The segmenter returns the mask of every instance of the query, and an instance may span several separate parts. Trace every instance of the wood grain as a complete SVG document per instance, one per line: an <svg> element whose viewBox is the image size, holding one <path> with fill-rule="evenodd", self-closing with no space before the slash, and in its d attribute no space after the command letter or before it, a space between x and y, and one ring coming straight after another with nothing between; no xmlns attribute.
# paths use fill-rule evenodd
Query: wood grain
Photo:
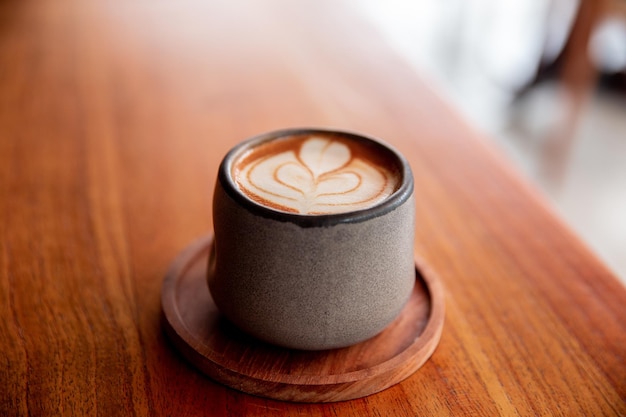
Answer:
<svg viewBox="0 0 626 417"><path fill-rule="evenodd" d="M439 279L430 269L416 266L415 284L411 297L397 319L381 333L371 339L346 348L313 352L281 348L260 342L244 334L222 317L210 295L207 283L207 269L211 270L215 262L213 235L208 235L197 240L181 251L172 263L164 280L161 298L163 307L165 332L180 354L194 366L216 381L240 391L268 398L297 402L315 403L351 400L379 392L406 379L421 367L431 356L440 340L444 319L444 292Z"/></svg>
<svg viewBox="0 0 626 417"><path fill-rule="evenodd" d="M376 415L626 415L626 290L489 144L467 124L362 21L348 3L267 1L201 2L69 2L4 1L0 3L0 312L0 415L275 415L279 416ZM219 160L234 143L261 132L292 126L324 126L358 131L385 139L401 151L412 165L418 195L415 251L440 276L446 289L446 325L437 351L418 373L384 392L352 401L322 405L292 404L245 395L215 383L186 364L167 341L160 328L160 287L170 261L184 246L211 230L210 198Z"/></svg>

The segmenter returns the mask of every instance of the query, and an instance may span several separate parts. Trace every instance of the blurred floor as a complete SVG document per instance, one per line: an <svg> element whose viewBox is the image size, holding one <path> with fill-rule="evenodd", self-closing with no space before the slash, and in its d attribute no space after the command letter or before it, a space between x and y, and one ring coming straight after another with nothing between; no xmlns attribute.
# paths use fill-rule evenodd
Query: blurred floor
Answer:
<svg viewBox="0 0 626 417"><path fill-rule="evenodd" d="M596 91L590 99L578 123L572 142L561 171L550 174L545 171L551 167L543 165L542 127L546 128L546 115L550 115L554 106L556 86L549 84L537 87L526 103L520 103L512 109L514 119L526 119L521 123L514 121L506 128L494 134L495 141L524 174L544 193L560 215L614 272L626 283L626 98L603 91Z"/></svg>
<svg viewBox="0 0 626 417"><path fill-rule="evenodd" d="M410 1L394 0L387 2L354 0L354 4L400 54L472 123L485 132L521 172L544 194L555 210L622 281L626 284L626 93L591 88L569 138L555 148L554 131L567 122L567 94L556 80L536 82L538 62L547 57L554 59L566 40L579 2L572 0L538 0L525 2L469 1L438 2L434 0ZM626 49L613 49L608 56L621 59L626 56Z"/></svg>

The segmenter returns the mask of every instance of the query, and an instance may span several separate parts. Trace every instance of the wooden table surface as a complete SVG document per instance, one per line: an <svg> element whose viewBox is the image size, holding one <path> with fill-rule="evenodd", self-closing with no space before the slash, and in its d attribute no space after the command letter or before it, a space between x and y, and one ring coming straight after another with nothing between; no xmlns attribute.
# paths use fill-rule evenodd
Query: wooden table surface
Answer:
<svg viewBox="0 0 626 417"><path fill-rule="evenodd" d="M470 127L363 21L348 2L230 1L53 2L5 1L0 3L0 315L0 415L220 415L349 416L374 415L573 416L626 415L626 290L477 131ZM318 126L353 130L382 138L403 152L413 167L417 196L416 251L440 277L446 288L446 320L439 348L422 369L400 384L367 398L324 405L287 403L250 396L212 382L183 361L162 333L160 295L162 280L173 257L191 241L212 231L210 201L219 161L232 145L256 133L292 126Z"/></svg>

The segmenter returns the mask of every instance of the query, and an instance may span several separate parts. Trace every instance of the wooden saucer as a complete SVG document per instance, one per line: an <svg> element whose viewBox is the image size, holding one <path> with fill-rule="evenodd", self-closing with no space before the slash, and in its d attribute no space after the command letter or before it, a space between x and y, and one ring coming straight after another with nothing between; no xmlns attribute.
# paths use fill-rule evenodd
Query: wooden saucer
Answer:
<svg viewBox="0 0 626 417"><path fill-rule="evenodd" d="M181 252L171 265L163 283L162 298L165 331L181 354L198 369L216 381L238 390L263 397L296 402L331 402L358 398L381 391L405 379L421 367L434 351L439 342L444 320L444 297L442 285L435 275L419 265L416 269L416 282L411 298L397 319L378 335L364 342L346 348L322 351L301 351L282 348L263 343L241 332L220 315L214 304L207 286L206 271L213 244L212 236L206 236L195 242Z"/></svg>

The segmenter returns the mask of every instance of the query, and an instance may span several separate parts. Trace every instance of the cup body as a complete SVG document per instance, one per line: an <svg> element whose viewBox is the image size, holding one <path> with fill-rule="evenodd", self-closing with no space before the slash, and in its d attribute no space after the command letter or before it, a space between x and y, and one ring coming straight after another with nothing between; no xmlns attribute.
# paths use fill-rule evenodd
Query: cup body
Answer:
<svg viewBox="0 0 626 417"><path fill-rule="evenodd" d="M415 281L415 270L413 254L415 210L413 179L407 162L400 154L380 142L351 133L310 129L296 129L268 133L242 143L229 152L220 166L213 202L213 217L215 241L215 252L208 271L208 283L213 300L222 314L242 330L262 340L288 348L318 350L345 347L372 337L380 332L397 317L411 294ZM324 215L302 215L277 211L254 202L239 190L232 177L233 163L244 153L263 142L302 133L316 135L348 135L352 139L372 142L394 155L401 170L400 184L397 190L383 202L369 208L352 212Z"/></svg>

